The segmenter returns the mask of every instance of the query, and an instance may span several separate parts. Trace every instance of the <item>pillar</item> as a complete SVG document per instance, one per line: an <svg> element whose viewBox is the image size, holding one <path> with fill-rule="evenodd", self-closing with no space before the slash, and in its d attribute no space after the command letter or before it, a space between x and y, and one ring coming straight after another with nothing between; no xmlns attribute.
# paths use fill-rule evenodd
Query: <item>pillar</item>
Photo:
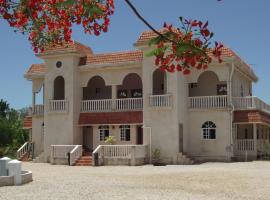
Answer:
<svg viewBox="0 0 270 200"><path fill-rule="evenodd" d="M8 165L8 175L10 176L14 176L14 185L21 185L22 183L21 168L21 161L15 160L13 160L9 162Z"/></svg>
<svg viewBox="0 0 270 200"><path fill-rule="evenodd" d="M11 159L7 157L4 157L0 159L0 176L7 176L8 174L7 166L8 162L12 161L11 160Z"/></svg>
<svg viewBox="0 0 270 200"><path fill-rule="evenodd" d="M116 105L117 93L117 85L112 85L112 109L116 110L114 109L116 109Z"/></svg>
<svg viewBox="0 0 270 200"><path fill-rule="evenodd" d="M257 157L257 124L254 123L253 126L253 133L254 147L255 154Z"/></svg>

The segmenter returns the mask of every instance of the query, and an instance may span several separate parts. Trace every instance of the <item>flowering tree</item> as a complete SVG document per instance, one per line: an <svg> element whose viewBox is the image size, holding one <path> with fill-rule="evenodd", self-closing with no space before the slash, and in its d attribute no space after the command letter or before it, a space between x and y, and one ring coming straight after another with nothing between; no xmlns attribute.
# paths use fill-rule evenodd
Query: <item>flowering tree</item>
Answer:
<svg viewBox="0 0 270 200"><path fill-rule="evenodd" d="M42 52L47 46L62 45L71 41L72 29L72 24L82 25L86 34L94 34L97 36L103 32L107 32L110 21L110 17L114 12L114 0L0 0L0 17L8 22L11 27L24 34L28 34L28 38L32 45L33 49L36 53ZM165 33L161 33L154 29L138 12L129 0L124 0L137 16L144 23L157 34L157 37L151 40L149 44L155 46L154 50L148 54L156 57L156 65L162 70L170 72L181 71L185 74L189 74L191 68L204 69L213 61L209 53L221 62L221 52L222 44L216 42L214 48L210 51L210 41L214 34L208 30L208 22L204 23L196 20L186 20L180 16L181 28L174 28L172 25L164 24Z"/></svg>

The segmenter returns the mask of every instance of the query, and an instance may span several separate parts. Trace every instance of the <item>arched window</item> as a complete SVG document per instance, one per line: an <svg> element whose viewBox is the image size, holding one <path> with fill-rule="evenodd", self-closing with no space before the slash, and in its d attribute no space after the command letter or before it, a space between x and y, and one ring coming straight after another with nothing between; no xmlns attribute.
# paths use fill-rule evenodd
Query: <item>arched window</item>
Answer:
<svg viewBox="0 0 270 200"><path fill-rule="evenodd" d="M202 126L202 133L203 139L216 139L216 126L213 122L209 121L205 122Z"/></svg>
<svg viewBox="0 0 270 200"><path fill-rule="evenodd" d="M156 69L153 73L152 91L153 95L161 95L166 93L166 76L165 72L161 71L160 69Z"/></svg>
<svg viewBox="0 0 270 200"><path fill-rule="evenodd" d="M65 98L65 81L63 77L61 76L59 76L55 78L54 83L54 100L64 100Z"/></svg>

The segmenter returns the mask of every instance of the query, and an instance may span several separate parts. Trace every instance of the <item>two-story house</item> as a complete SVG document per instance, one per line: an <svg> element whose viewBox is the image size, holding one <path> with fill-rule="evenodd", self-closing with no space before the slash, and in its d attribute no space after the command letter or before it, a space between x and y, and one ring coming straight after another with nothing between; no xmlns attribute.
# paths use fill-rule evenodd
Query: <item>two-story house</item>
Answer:
<svg viewBox="0 0 270 200"><path fill-rule="evenodd" d="M81 145L85 149L92 152L100 146L105 145L104 140L110 135L115 137L115 147L123 148L114 150L114 157L128 155L122 151L130 152L128 147L133 145L137 147L142 145L147 146L144 162L151 162L153 150L160 149L162 162L180 164L185 154L195 160L212 160L229 161L233 158L243 158L256 159L260 152L262 145L270 141L270 106L252 95L252 84L257 78L252 69L231 50L227 48L223 49L223 63L213 62L207 70L193 70L190 75L184 75L180 72L170 73L164 73L155 66L153 57L144 57L145 53L149 51L148 40L156 36L152 31L145 31L141 35L135 44L137 50L99 54L94 54L90 48L76 42L66 47L60 47L45 51L37 56L43 60L44 64L33 64L25 75L26 79L32 81L32 91L33 97L31 115L25 119L25 128L30 130L31 140L35 144L34 153L35 157L41 154L45 162L49 162L51 158L53 145L62 145L71 150L68 145ZM41 106L35 103L36 95L42 90L44 102Z"/></svg>

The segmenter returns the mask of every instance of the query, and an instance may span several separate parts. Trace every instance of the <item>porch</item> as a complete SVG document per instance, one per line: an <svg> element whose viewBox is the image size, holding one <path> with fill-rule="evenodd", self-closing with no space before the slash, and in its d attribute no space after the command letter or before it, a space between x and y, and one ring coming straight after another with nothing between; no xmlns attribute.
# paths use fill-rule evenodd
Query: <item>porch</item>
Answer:
<svg viewBox="0 0 270 200"><path fill-rule="evenodd" d="M270 125L255 123L249 124L251 123L248 123L244 124L234 124L234 152L235 156L239 159L250 160L263 159L270 156Z"/></svg>

